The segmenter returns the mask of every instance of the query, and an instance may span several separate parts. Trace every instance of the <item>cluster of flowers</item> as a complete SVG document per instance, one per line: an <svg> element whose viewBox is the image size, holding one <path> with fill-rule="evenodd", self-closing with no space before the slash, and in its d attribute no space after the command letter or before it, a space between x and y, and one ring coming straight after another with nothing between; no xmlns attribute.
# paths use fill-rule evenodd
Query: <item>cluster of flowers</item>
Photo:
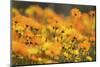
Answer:
<svg viewBox="0 0 100 67"><path fill-rule="evenodd" d="M95 39L95 12L94 10L90 10L88 13L82 12L77 8L72 8L69 13L71 13L67 16L61 15L57 13L51 8L41 8L40 6L36 5L32 6L30 6L26 9L22 11L25 11L21 13L21 11L15 8L12 8L12 60L13 64L19 65L28 64L41 64L54 63L73 62L92 61L96 60L95 59L96 52Z"/></svg>

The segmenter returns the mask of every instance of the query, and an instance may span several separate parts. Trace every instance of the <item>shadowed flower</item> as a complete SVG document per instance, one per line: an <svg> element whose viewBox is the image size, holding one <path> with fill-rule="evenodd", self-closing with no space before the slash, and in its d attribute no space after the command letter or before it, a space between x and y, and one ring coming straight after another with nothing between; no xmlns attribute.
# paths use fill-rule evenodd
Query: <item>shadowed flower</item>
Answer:
<svg viewBox="0 0 100 67"><path fill-rule="evenodd" d="M38 17L36 18L41 18L43 14L43 11L41 7L37 5L38 6L30 6L25 10L25 14L30 17L36 17L34 18Z"/></svg>
<svg viewBox="0 0 100 67"><path fill-rule="evenodd" d="M93 17L96 15L96 12L92 10L89 12L89 14L92 18Z"/></svg>
<svg viewBox="0 0 100 67"><path fill-rule="evenodd" d="M15 8L12 8L12 17L19 16L20 14L19 10Z"/></svg>
<svg viewBox="0 0 100 67"><path fill-rule="evenodd" d="M44 11L44 15L48 18L52 18L52 20L55 16L56 18L56 14L52 9L48 8L45 8Z"/></svg>

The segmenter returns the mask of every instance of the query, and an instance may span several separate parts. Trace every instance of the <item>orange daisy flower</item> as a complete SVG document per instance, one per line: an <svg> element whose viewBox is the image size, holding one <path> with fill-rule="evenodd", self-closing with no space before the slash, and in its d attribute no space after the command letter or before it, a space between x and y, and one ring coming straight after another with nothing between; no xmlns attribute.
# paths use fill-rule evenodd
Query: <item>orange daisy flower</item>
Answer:
<svg viewBox="0 0 100 67"><path fill-rule="evenodd" d="M12 41L12 52L17 53L17 55L22 55L24 57L30 57L30 53L29 53L26 45L20 42L14 41Z"/></svg>
<svg viewBox="0 0 100 67"><path fill-rule="evenodd" d="M84 49L84 51L88 51L90 47L91 44L87 41L83 41L85 42L79 44L79 48Z"/></svg>
<svg viewBox="0 0 100 67"><path fill-rule="evenodd" d="M72 17L76 18L80 18L81 17L81 13L79 9L77 8L73 8L70 12Z"/></svg>

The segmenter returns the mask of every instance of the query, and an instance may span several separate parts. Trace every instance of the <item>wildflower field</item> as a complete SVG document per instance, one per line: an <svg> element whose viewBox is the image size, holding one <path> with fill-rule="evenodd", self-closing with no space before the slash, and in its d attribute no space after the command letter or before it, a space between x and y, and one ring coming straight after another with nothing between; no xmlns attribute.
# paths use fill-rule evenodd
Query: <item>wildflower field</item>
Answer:
<svg viewBox="0 0 100 67"><path fill-rule="evenodd" d="M82 5L77 5L80 6L86 6L83 8L81 7L81 9L73 5L71 6L74 6L70 9L68 8L64 9L64 13L61 13L62 8L58 7L56 11L55 8L57 7L54 6L59 5L60 6L60 4L56 5L58 4L53 4L53 6L51 6L46 3L44 3L44 5L41 5L41 3L34 4L34 3L32 4L27 6L26 4L24 9L22 8L20 9L14 6L13 5L11 9L12 17L12 24L11 22L12 28L11 26L12 33L11 31L12 39L12 44L11 49L12 47L11 57L12 61L12 65L18 65L37 64L46 64L61 63L80 62L84 62L95 61L96 59L96 15L95 6L91 6L87 5L88 6ZM93 9L86 10L85 7L92 7ZM24 2L22 2L19 4L23 3L24 5ZM49 6L44 6L45 4ZM86 11L84 11L80 10L82 9ZM56 12L59 11L60 9L60 12ZM66 4L65 4L66 6L68 5ZM15 1L14 4L16 3ZM29 1L28 4L30 3ZM52 3L50 4L52 5Z"/></svg>

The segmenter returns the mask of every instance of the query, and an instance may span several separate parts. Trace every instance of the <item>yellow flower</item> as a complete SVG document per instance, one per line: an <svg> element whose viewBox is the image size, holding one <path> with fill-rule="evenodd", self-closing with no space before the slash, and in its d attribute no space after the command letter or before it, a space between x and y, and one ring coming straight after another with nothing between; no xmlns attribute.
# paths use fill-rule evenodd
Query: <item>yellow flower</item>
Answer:
<svg viewBox="0 0 100 67"><path fill-rule="evenodd" d="M60 55L62 47L61 44L57 43L53 43L47 42L49 43L45 43L43 46L43 50L45 50L45 54L51 57L55 56Z"/></svg>
<svg viewBox="0 0 100 67"><path fill-rule="evenodd" d="M90 61L92 61L92 57L90 56L86 56L86 59Z"/></svg>
<svg viewBox="0 0 100 67"><path fill-rule="evenodd" d="M66 44L65 42L64 47L66 49L68 49L72 46L70 44Z"/></svg>
<svg viewBox="0 0 100 67"><path fill-rule="evenodd" d="M79 50L73 50L73 54L75 55L79 55Z"/></svg>
<svg viewBox="0 0 100 67"><path fill-rule="evenodd" d="M69 56L68 53L65 52L63 53L65 57L68 57Z"/></svg>
<svg viewBox="0 0 100 67"><path fill-rule="evenodd" d="M39 53L39 49L34 47L32 47L30 48L29 46L28 50L30 53L31 54L38 54Z"/></svg>
<svg viewBox="0 0 100 67"><path fill-rule="evenodd" d="M75 62L80 62L81 60L81 58L75 58Z"/></svg>
<svg viewBox="0 0 100 67"><path fill-rule="evenodd" d="M43 59L40 57L38 59L39 62L42 62Z"/></svg>

